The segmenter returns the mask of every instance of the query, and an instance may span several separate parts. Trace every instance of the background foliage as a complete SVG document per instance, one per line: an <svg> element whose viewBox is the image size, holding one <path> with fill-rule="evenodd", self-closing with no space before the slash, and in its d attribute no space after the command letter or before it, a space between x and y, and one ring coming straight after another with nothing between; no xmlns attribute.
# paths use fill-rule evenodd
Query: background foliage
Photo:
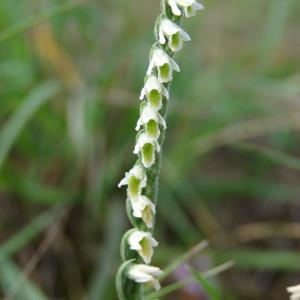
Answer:
<svg viewBox="0 0 300 300"><path fill-rule="evenodd" d="M159 11L159 1L123 0L95 0L78 2L23 0L1 0L0 5L0 219L0 297L7 299L92 299L115 299L113 276L119 263L119 239L128 226L125 216L125 193L115 187L133 161L134 129L138 114L138 98L148 61L147 53L153 41L152 30L155 17ZM160 243L154 262L163 268L202 239L210 239L210 248L189 262L194 268L203 271L233 258L237 266L214 279L213 284L224 299L260 299L281 300L287 297L284 287L300 282L299 246L300 232L299 195L300 165L300 108L299 104L300 86L300 2L296 0L252 0L205 1L205 11L183 25L191 34L192 40L176 58L183 70L176 77L173 85L159 196L159 209L156 235ZM170 299L207 299L201 286L193 285L171 295ZM183 279L189 273L185 267L179 267L164 284ZM199 274L199 281L213 300L216 293Z"/></svg>

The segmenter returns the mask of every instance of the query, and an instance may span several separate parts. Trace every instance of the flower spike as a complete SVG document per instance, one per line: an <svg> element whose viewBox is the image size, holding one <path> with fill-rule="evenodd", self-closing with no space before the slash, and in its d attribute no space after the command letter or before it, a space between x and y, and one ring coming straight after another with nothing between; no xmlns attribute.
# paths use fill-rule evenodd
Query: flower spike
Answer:
<svg viewBox="0 0 300 300"><path fill-rule="evenodd" d="M138 132L136 136L136 142L133 153L139 156L132 169L125 173L125 177L120 181L119 186L127 185L126 211L134 228L126 232L122 238L121 247L122 263L117 273L116 283L119 300L139 300L144 298L142 284L147 283L152 285L157 290L161 287L157 277L163 273L159 268L150 265L154 250L159 244L152 235L155 222L158 182L161 159L160 151L164 140L164 135L166 128L166 118L169 101L169 90L174 71L179 72L180 68L173 58L174 54L182 48L184 42L190 40L190 36L179 26L184 16L189 17L194 15L197 10L204 8L197 0L161 0L162 13L157 19L155 25L155 42L151 49L148 69L140 95L140 115L135 128Z"/></svg>

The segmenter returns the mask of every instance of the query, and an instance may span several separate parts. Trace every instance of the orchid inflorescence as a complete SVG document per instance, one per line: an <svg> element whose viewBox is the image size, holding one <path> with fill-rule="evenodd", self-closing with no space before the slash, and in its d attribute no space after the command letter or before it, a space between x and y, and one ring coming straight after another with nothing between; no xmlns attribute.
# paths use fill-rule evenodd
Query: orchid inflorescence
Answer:
<svg viewBox="0 0 300 300"><path fill-rule="evenodd" d="M140 117L135 128L137 132L136 143L133 153L138 156L136 163L120 182L118 186L127 186L127 209L130 220L135 228L130 230L123 236L121 250L123 262L117 274L117 291L120 300L133 300L142 299L141 283L149 283L156 289L160 288L159 282L157 278L163 272L158 268L150 265L153 253L153 248L159 244L152 235L155 221L157 185L160 165L160 153L166 127L166 115L169 97L169 87L172 80L174 71L179 72L179 66L173 59L174 53L182 49L183 42L190 40L190 36L179 26L183 16L190 17L198 10L204 9L202 5L195 0L162 0L162 14L156 19L155 32L156 42L151 48L149 65L145 79L145 83L140 96L141 103L140 108Z"/></svg>

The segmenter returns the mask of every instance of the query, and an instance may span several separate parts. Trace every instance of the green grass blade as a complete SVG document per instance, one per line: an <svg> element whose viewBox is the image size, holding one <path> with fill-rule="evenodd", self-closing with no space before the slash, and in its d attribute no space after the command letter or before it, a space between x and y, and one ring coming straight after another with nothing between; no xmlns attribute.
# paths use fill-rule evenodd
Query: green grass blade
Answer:
<svg viewBox="0 0 300 300"><path fill-rule="evenodd" d="M205 290L212 300L220 300L221 298L220 294L219 293L203 275L199 272L191 267L188 267L189 270L193 276Z"/></svg>
<svg viewBox="0 0 300 300"><path fill-rule="evenodd" d="M56 16L64 13L83 4L83 2L79 1L71 1L55 6L55 7L39 13L19 23L12 25L12 26L5 29L1 32L0 33L0 43L1 43L14 36L22 32L27 30L32 27L50 19Z"/></svg>
<svg viewBox="0 0 300 300"><path fill-rule="evenodd" d="M227 259L231 259L235 261L236 266L240 268L247 269L269 271L287 271L289 272L300 271L300 256L299 252L292 251L274 250L243 249L234 249L232 250L224 250L212 251L211 254L218 260L222 261Z"/></svg>
<svg viewBox="0 0 300 300"><path fill-rule="evenodd" d="M39 86L30 93L25 99L21 105L9 120L4 125L0 133L0 170L11 147L14 141L24 126L29 120L32 116L45 102L49 100L57 93L59 89L59 85L54 82L46 82Z"/></svg>
<svg viewBox="0 0 300 300"><path fill-rule="evenodd" d="M178 290L187 286L195 281L195 278L192 276L190 276L181 281L176 282L167 286L162 288L161 290L153 292L147 295L146 295L144 300L154 300L160 297L166 296L167 295ZM202 276L205 278L209 278L215 276L220 273L225 271L233 266L235 264L231 261L229 261L222 264L207 271L203 272Z"/></svg>
<svg viewBox="0 0 300 300"><path fill-rule="evenodd" d="M13 300L47 300L48 299L38 287L37 285L27 279L21 286L16 287L21 279L22 281L22 273L18 266L14 262L10 260L2 260L0 266L0 285L2 290L5 295L9 295L16 292L14 295ZM6 299L12 300L8 298L3 298Z"/></svg>
<svg viewBox="0 0 300 300"><path fill-rule="evenodd" d="M273 162L281 165L287 167L296 171L300 171L300 159L291 155L278 150L269 148L264 146L251 144L252 143L240 143L242 144L237 144L236 147L241 149L243 150L255 152L263 156Z"/></svg>
<svg viewBox="0 0 300 300"><path fill-rule="evenodd" d="M35 219L11 238L5 242L0 246L0 262L5 259L15 254L29 243L40 233L57 219L58 207L50 210L42 214Z"/></svg>
<svg viewBox="0 0 300 300"><path fill-rule="evenodd" d="M88 300L108 299L108 290L111 289L110 282L116 269L120 259L118 254L119 244L124 229L125 223L125 218L123 212L123 205L121 205L121 202L115 202L110 209L111 210L108 216L107 220L108 220L106 233L105 245L104 249L99 257L94 276L93 276L89 290L88 295Z"/></svg>
<svg viewBox="0 0 300 300"><path fill-rule="evenodd" d="M164 270L163 274L161 275L159 279L162 280L165 278L174 271L177 267L186 262L190 259L197 255L201 251L205 249L208 245L208 241L202 241L196 245L172 261L172 263L167 266Z"/></svg>

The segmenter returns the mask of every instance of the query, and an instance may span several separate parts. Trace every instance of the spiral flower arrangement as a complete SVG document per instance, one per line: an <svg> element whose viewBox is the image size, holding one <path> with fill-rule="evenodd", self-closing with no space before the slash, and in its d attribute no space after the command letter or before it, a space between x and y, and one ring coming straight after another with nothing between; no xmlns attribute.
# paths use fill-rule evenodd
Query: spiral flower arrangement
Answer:
<svg viewBox="0 0 300 300"><path fill-rule="evenodd" d="M160 167L161 153L166 127L166 117L169 98L169 89L173 76L173 71L180 72L179 66L173 59L175 52L181 50L185 41L190 41L190 37L180 26L183 16L188 17L194 16L197 10L203 9L202 5L195 0L161 0L162 13L157 19L155 25L155 35L156 41L150 52L150 61L141 95L140 115L135 129L137 130L136 143L133 153L139 157L131 170L125 173L125 177L119 182L119 187L127 185L127 210L128 216L134 228L124 234L121 244L121 254L123 262L118 271L116 278L117 292L120 300L143 300L143 283L149 283L156 289L161 288L157 277L163 273L159 268L151 265L154 249L159 244L153 236L153 232L155 220L158 179Z"/></svg>

